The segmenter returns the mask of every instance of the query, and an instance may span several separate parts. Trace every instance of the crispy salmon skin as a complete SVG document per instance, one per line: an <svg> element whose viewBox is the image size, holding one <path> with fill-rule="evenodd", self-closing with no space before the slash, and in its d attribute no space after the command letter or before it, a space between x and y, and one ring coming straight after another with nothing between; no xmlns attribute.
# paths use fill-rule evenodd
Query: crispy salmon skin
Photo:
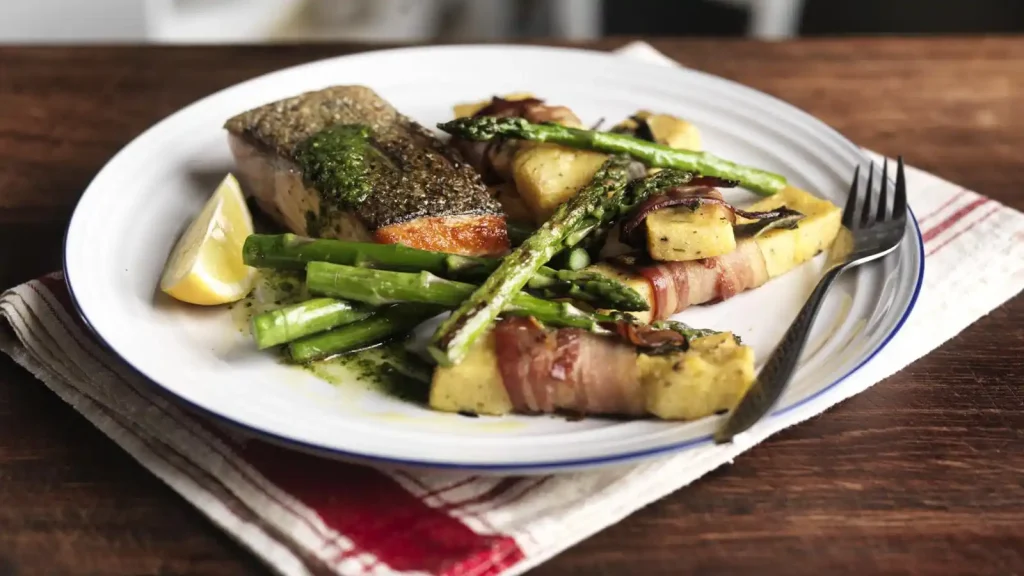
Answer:
<svg viewBox="0 0 1024 576"><path fill-rule="evenodd" d="M230 118L225 125L240 177L262 210L293 233L310 236L402 244L425 249L443 248L448 252L467 255L503 255L510 247L500 204L492 198L480 177L458 153L420 125L405 116L369 88L361 86L335 86L266 104ZM353 187L351 178L334 178L359 160L366 176ZM334 142L357 143L363 146L331 148ZM359 127L346 133L338 130Z"/></svg>

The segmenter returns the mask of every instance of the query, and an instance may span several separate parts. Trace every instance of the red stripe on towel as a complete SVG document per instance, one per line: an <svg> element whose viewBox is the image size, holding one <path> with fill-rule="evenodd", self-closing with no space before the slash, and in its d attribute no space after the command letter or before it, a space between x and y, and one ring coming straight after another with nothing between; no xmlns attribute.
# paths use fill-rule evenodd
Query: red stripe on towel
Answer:
<svg viewBox="0 0 1024 576"><path fill-rule="evenodd" d="M923 241L926 243L932 240L955 224L961 219L972 212L979 207L990 201L988 197L980 197L969 204L961 208L934 226L923 234Z"/></svg>
<svg viewBox="0 0 1024 576"><path fill-rule="evenodd" d="M274 483L315 511L327 525L353 542L355 550L344 557L368 552L395 571L418 571L447 576L495 576L525 557L513 538L502 535L481 535L440 509L431 508L388 476L373 469L315 457L253 441L240 450L243 457Z"/></svg>
<svg viewBox="0 0 1024 576"><path fill-rule="evenodd" d="M984 221L998 212L999 212L999 208L995 208L986 213L966 227L959 231L943 242L932 248L926 253L926 256L932 256L943 248L957 239L962 235L968 232Z"/></svg>
<svg viewBox="0 0 1024 576"><path fill-rule="evenodd" d="M918 225L924 225L928 221L936 216L943 210L951 205L959 199L961 194L967 191L963 188L959 192L953 195L934 210L926 215L922 216L918 221Z"/></svg>

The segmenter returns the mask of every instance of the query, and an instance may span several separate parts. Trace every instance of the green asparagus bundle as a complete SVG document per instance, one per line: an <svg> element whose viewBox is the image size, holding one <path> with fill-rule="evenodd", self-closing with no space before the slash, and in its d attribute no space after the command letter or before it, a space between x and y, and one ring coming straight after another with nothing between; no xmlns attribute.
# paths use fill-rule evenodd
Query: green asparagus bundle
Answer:
<svg viewBox="0 0 1024 576"><path fill-rule="evenodd" d="M567 202L559 206L555 212L540 228L509 255L502 260L500 266L443 322L434 335L428 349L440 364L445 366L459 363L479 336L488 329L498 315L505 309L540 268L558 252L579 242L582 238L569 238L576 232L579 224L589 219L600 219L602 214L616 204L628 182L629 157L612 156L599 169L591 182L580 190Z"/></svg>
<svg viewBox="0 0 1024 576"><path fill-rule="evenodd" d="M327 358L335 355L362 349L405 336L418 325L443 311L442 307L413 303L403 303L391 306L361 320L327 331L314 334L291 342L287 347L287 355L293 362L304 363Z"/></svg>
<svg viewBox="0 0 1024 576"><path fill-rule="evenodd" d="M304 237L287 233L283 234L252 234L247 237L243 246L243 261L247 266L285 270L304 270L309 262L318 261L347 265L407 272L430 271L436 274L456 278L484 278L499 264L497 260L416 249L400 244L384 244Z"/></svg>
<svg viewBox="0 0 1024 576"><path fill-rule="evenodd" d="M431 309L435 315L444 309L455 308L473 292L474 286L440 278L427 272L415 274L360 268L312 261L308 266L307 281L310 292L349 299L374 305L412 306ZM692 339L716 333L712 330L696 329L680 322L664 321L648 324L639 323L634 318L618 312L604 313L585 311L566 303L560 303L539 299L524 293L517 293L502 313L530 317L554 327L577 328L596 333L619 336L651 353L657 350L668 350L687 346ZM362 343L368 339L361 337L353 338L352 333L360 331L360 324L373 325L376 316L334 330L345 335L342 347L334 346L332 350L353 347L352 340ZM410 308L405 314L410 316L404 328L409 330L431 316L419 315L419 308ZM398 320L405 321L405 316L397 316Z"/></svg>
<svg viewBox="0 0 1024 576"><path fill-rule="evenodd" d="M272 235L254 234L247 237L243 249L243 261L250 267L301 270L314 261L403 272L427 271L444 278L473 283L481 282L502 264L500 259L471 257L416 249L401 245L354 242L329 239L313 239L288 234ZM583 302L598 308L626 311L646 311L650 306L640 294L622 282L596 273L579 271L578 267L568 270L557 270L543 266L537 269L526 285L527 289L545 298L567 298Z"/></svg>
<svg viewBox="0 0 1024 576"><path fill-rule="evenodd" d="M311 293L361 302L372 305L382 305L413 302L451 309L457 308L476 291L475 285L444 279L428 272L410 273L388 271L347 266L321 262L311 262L307 267L307 287ZM522 292L515 292L501 312L524 316L531 316L551 326L574 327L596 332L604 331L600 324L618 320L615 316L584 311L568 303L544 300Z"/></svg>
<svg viewBox="0 0 1024 576"><path fill-rule="evenodd" d="M770 196L783 189L787 182L783 176L759 169L734 163L707 153L677 149L644 140L627 135L568 127L552 123L533 124L522 118L512 117L501 118L484 116L460 118L439 124L439 128L453 136L469 140L484 141L500 137L552 143L574 148L584 149L613 154L626 154L652 168L671 168L703 175L738 181L741 186L761 195Z"/></svg>
<svg viewBox="0 0 1024 576"><path fill-rule="evenodd" d="M366 318L373 314L374 309L366 305L355 305L345 301L328 298L316 298L254 315L250 321L252 335L259 349L265 349Z"/></svg>

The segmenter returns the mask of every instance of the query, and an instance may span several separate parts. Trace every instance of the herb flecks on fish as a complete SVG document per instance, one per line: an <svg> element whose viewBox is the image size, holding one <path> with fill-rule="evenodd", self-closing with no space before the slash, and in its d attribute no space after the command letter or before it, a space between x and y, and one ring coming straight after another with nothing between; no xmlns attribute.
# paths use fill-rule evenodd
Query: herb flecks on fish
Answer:
<svg viewBox="0 0 1024 576"><path fill-rule="evenodd" d="M320 192L322 202L337 204L340 208L352 209L360 204L373 192L375 180L387 177L393 170L393 166L386 156L375 147L371 138L372 132L368 126L357 124L341 124L324 129L306 139L295 148L295 159L301 170L305 181Z"/></svg>

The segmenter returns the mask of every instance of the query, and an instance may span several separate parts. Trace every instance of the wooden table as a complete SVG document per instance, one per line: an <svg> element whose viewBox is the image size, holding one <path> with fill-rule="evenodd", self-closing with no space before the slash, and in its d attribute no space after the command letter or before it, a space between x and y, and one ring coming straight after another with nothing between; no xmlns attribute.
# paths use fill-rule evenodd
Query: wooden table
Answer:
<svg viewBox="0 0 1024 576"><path fill-rule="evenodd" d="M545 564L535 574L804 574L1024 574L1024 300L1018 297L911 367L818 418L785 431L688 488L641 511ZM765 44L746 41L655 41L656 46L686 65L728 77L788 100L834 126L856 142L888 155L903 154L910 163L1024 210L1024 37L1005 39L892 39L811 41ZM321 45L300 47L80 48L0 48L0 267L0 286L8 286L59 267L63 230L79 193L111 155L155 121L208 93L273 69L364 49L356 46ZM0 358L0 574L264 574L259 563L5 356ZM624 42L610 39L598 47L613 48Z"/></svg>

